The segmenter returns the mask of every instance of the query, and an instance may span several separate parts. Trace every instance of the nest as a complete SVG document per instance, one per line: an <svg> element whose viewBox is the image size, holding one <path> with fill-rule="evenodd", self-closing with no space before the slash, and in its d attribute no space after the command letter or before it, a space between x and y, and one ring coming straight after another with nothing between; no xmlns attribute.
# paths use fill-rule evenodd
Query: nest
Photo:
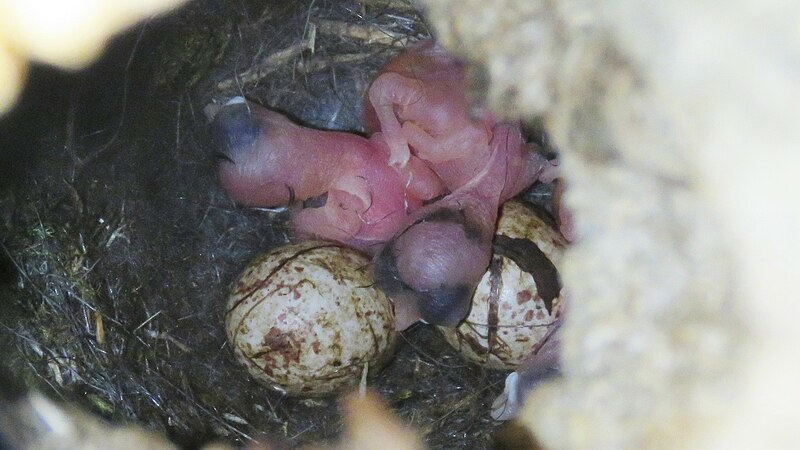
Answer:
<svg viewBox="0 0 800 450"><path fill-rule="evenodd" d="M290 447L336 439L342 425L335 398L301 399L284 397L258 386L235 361L226 344L222 321L229 285L253 256L288 241L285 218L272 212L238 207L218 187L203 108L209 102L240 94L281 111L307 126L359 132L362 95L378 67L407 43L430 35L418 12L405 2L319 1L250 3L198 1L173 16L150 22L116 41L102 62L84 73L67 75L40 68L34 71L21 106L3 124L4 149L0 187L0 293L5 302L0 322L0 350L13 377L51 397L74 404L117 423L139 423L191 448L219 438L237 445L265 437ZM459 357L431 327L418 326L403 334L404 343L391 364L370 382L399 416L419 430L431 448L489 448L497 425L487 414L492 400L502 389L504 374L472 366ZM532 196L548 196L537 189Z"/></svg>

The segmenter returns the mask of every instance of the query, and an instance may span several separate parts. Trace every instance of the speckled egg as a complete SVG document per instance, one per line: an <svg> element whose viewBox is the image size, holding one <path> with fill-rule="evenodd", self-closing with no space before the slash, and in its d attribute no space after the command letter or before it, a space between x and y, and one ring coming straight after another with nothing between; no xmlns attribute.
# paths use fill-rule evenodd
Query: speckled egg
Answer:
<svg viewBox="0 0 800 450"><path fill-rule="evenodd" d="M313 241L283 246L259 257L250 264L235 284L227 304L226 322L227 336L237 358L255 379L281 392L312 396L330 393L344 386L357 384L367 363L370 371L380 368L391 354L396 340L393 309L388 298L374 286L369 271L370 260L356 251L334 243Z"/></svg>
<svg viewBox="0 0 800 450"><path fill-rule="evenodd" d="M482 278L473 297L471 312L465 321L456 329L439 327L448 342L468 359L489 368L506 369L515 369L522 361L546 335L550 326L558 316L563 300L560 278L557 269L567 243L547 214L526 203L518 201L508 201L502 208L494 241L494 253L489 268Z"/></svg>

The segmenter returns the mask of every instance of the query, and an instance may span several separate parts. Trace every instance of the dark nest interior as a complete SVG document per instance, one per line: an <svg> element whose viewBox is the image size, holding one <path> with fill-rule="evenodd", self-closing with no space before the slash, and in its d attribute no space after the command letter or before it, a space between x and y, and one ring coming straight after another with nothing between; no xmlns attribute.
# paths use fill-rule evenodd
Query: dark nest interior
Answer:
<svg viewBox="0 0 800 450"><path fill-rule="evenodd" d="M335 440L342 425L335 398L301 399L284 397L257 385L235 361L226 343L222 317L229 286L252 257L289 239L281 214L236 206L218 186L203 108L210 102L239 94L281 111L304 124L325 129L359 131L361 98L377 68L409 42L431 35L418 12L407 4L324 0L294 2L196 1L174 14L147 22L114 41L101 61L81 73L67 74L39 66L32 71L21 103L0 124L0 353L11 377L58 400L76 404L116 423L136 423L165 434L181 446L196 447L218 438L238 445L266 436L288 447ZM489 417L490 403L502 389L505 374L466 363L431 327L417 326L405 333L395 359L370 382L402 419L420 431L431 449L492 448L492 435L500 426Z"/></svg>

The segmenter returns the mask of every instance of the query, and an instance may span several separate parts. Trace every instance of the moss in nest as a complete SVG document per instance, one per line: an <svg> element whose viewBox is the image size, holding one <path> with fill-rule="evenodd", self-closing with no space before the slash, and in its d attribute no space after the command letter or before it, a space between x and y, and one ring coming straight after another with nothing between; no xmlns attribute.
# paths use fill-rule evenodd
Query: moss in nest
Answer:
<svg viewBox="0 0 800 450"><path fill-rule="evenodd" d="M34 202L26 205L17 205L18 229L7 233L11 238L3 242L3 250L17 271L17 283L8 292L10 298L15 298L15 312L2 317L2 327L10 333L4 337L14 337L17 351L8 353L7 363L21 372L30 374L27 368L33 369L38 377L26 377L28 386L62 395L65 390L83 389L107 405L104 412L109 416L116 400L110 378L101 371L93 372L88 367L108 365L109 361L108 347L114 339L107 331L115 329L102 303L102 294L91 277L97 256L121 236L122 224L83 223L79 225L73 220L88 219L68 212L68 208L56 207L62 220L57 222L52 214L42 203Z"/></svg>
<svg viewBox="0 0 800 450"><path fill-rule="evenodd" d="M169 38L158 44L155 50L154 79L155 86L160 88L184 90L191 88L208 73L221 59L228 48L233 35L233 22L230 16L224 15L196 5L190 5L183 13L167 19L174 29Z"/></svg>

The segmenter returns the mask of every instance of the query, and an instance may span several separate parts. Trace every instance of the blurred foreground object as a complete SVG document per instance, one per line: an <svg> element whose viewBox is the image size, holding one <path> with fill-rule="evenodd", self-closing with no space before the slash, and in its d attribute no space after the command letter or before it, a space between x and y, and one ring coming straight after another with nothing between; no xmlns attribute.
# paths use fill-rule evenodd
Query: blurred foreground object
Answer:
<svg viewBox="0 0 800 450"><path fill-rule="evenodd" d="M797 82L799 5L749 0L721 8L715 1L650 3L614 0L597 2L505 0L490 3L473 0L426 1L431 21L442 44L483 65L489 80L488 106L511 115L542 116L552 139L561 152L566 205L574 214L577 243L567 251L562 272L564 284L570 287L571 312L563 327L563 379L542 385L529 396L521 418L546 448L798 448L800 441L796 420L800 413L797 382L800 372L797 288L800 217L797 170L800 165L800 86Z"/></svg>
<svg viewBox="0 0 800 450"><path fill-rule="evenodd" d="M344 398L343 404L346 421L346 429L343 440L339 447L341 449L364 450L378 449L395 450L420 450L425 449L415 431L407 428L389 411L376 394L369 391L364 395L352 394Z"/></svg>
<svg viewBox="0 0 800 450"><path fill-rule="evenodd" d="M379 395L369 389L363 392L353 392L344 396L340 400L340 409L344 417L344 430L338 442L330 444L313 444L301 447L302 450L423 450L427 448L422 442L417 431L405 425L386 405ZM285 448L280 446L272 446L268 443L259 443L246 448L250 450L271 450L275 448Z"/></svg>
<svg viewBox="0 0 800 450"><path fill-rule="evenodd" d="M17 399L14 403L0 403L0 448L25 449L119 449L172 449L177 448L165 438L154 433L146 431L136 426L112 426L97 418L74 407L62 407L38 393L32 393Z"/></svg>
<svg viewBox="0 0 800 450"><path fill-rule="evenodd" d="M151 15L164 12L184 2L186 0L82 0L62 1L40 0L27 1L21 0L0 0L0 115L12 106L20 92L28 59L73 70L81 68L92 62L104 48L110 38L116 33Z"/></svg>

